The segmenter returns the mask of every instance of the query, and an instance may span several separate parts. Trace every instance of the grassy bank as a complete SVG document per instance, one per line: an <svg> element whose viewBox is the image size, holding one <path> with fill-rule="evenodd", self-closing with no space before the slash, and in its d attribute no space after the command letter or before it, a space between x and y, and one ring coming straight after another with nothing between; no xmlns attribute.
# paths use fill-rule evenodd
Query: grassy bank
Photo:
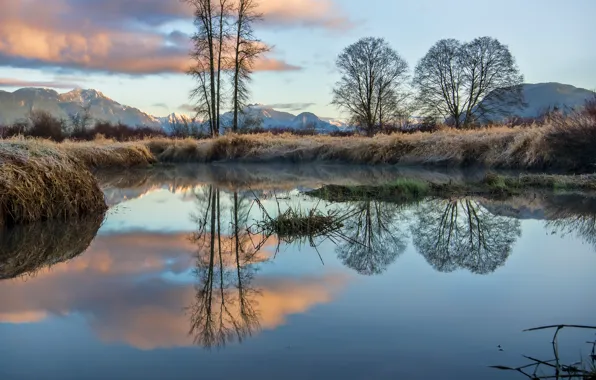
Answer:
<svg viewBox="0 0 596 380"><path fill-rule="evenodd" d="M19 142L4 141L0 143L0 227L46 220L51 219L69 219L91 214L103 214L107 207L104 200L103 194L92 174L80 160L73 159L63 147L31 140Z"/></svg>
<svg viewBox="0 0 596 380"><path fill-rule="evenodd" d="M227 162L264 163L305 163L318 162L369 165L422 165L448 167L477 167L528 170L559 170L568 173L594 172L596 161L596 117L580 114L566 117L553 118L543 124L513 128L501 126L470 130L443 129L432 133L421 132L408 134L379 135L372 138L353 136L349 137L278 135L268 133L251 135L229 135L205 140L157 138L127 142L118 142L101 138L84 142L66 141L59 143L38 139L14 138L0 141L0 226L57 218L65 219L87 214L104 211L106 207L102 193L94 177L87 169L110 168L117 169L148 166L158 163L204 163ZM488 178L482 189L505 192L521 188L537 187L593 189L590 181L573 177L526 176L517 178ZM407 191L422 194L429 191L448 191L431 186L421 188L416 185Z"/></svg>
<svg viewBox="0 0 596 380"><path fill-rule="evenodd" d="M537 190L569 190L596 191L596 175L567 176L555 175L535 175L503 176L489 173L481 181L471 182L458 182L440 183L406 178L396 181L375 186L350 186L328 185L306 193L311 196L333 202L345 202L369 200L392 202L407 202L420 200L426 197L453 197L475 195L495 197L509 197Z"/></svg>
<svg viewBox="0 0 596 380"><path fill-rule="evenodd" d="M170 163L193 162L207 163L224 161L245 162L335 162L353 164L389 164L436 165L456 167L477 166L496 168L552 170L563 170L571 172L585 172L594 171L596 160L596 118L583 115L555 118L541 125L509 128L501 126L470 130L443 129L432 133L421 132L408 134L379 135L373 138L358 137L300 136L285 134L228 135L212 139L182 139L154 138L132 142L118 142L102 139L86 142L64 142L59 144L46 141L19 140L21 144L41 144L52 146L91 167L129 167L161 162ZM0 150L4 149L5 144L14 140L0 140Z"/></svg>

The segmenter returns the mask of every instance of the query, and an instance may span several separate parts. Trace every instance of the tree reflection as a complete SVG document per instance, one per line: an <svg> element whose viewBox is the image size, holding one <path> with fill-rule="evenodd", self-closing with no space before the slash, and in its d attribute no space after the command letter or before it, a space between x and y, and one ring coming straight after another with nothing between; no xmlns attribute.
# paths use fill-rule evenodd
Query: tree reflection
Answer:
<svg viewBox="0 0 596 380"><path fill-rule="evenodd" d="M246 231L250 201L234 192L231 206L222 208L221 196L222 192L218 189L211 186L197 194L198 212L192 216L198 227L191 239L197 246L197 264L195 272L199 282L196 288L195 303L190 307L191 321L190 334L194 337L195 343L207 348L223 346L227 343L242 340L260 328L256 302L259 291L251 287L257 265L261 260ZM222 214L232 223L222 223ZM227 218L228 212L232 214Z"/></svg>
<svg viewBox="0 0 596 380"><path fill-rule="evenodd" d="M342 230L344 238L337 243L336 251L340 259L347 266L364 275L375 275L383 273L392 262L405 251L407 235L400 230L396 224L400 209L399 205L369 200L352 203L346 212L345 224Z"/></svg>
<svg viewBox="0 0 596 380"><path fill-rule="evenodd" d="M510 254L512 245L521 234L520 222L518 220L492 214L480 205L477 201L467 198L429 201L421 204L416 212L416 222L412 228L413 241L416 248L437 271L444 272L451 272L460 268L464 268L475 274L487 274L493 272L504 263Z"/></svg>
<svg viewBox="0 0 596 380"><path fill-rule="evenodd" d="M552 233L564 236L572 234L581 239L585 242L592 245L596 248L596 198L580 194L563 194L555 197L550 197L548 206L548 215L549 219L546 223L546 227Z"/></svg>

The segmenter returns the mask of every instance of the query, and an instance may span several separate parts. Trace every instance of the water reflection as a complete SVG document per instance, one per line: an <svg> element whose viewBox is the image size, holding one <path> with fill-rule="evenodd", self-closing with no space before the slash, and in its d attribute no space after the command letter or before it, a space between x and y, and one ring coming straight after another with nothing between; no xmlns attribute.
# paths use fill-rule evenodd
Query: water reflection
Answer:
<svg viewBox="0 0 596 380"><path fill-rule="evenodd" d="M198 248L195 274L199 282L196 288L195 301L191 307L191 325L190 332L194 337L194 342L205 347L220 346L236 339L241 342L244 337L251 335L260 328L259 317L256 307L257 298L261 295L259 290L252 285L257 264L264 261L258 256L259 250L254 247L247 232L249 201L234 191L232 205L227 210L221 206L221 191L213 186L209 186L197 194L198 212L193 217L198 226L197 232L191 238ZM222 227L222 214L226 219ZM228 220L227 211L231 212Z"/></svg>
<svg viewBox="0 0 596 380"><path fill-rule="evenodd" d="M96 235L103 220L104 215L98 215L65 222L57 221L50 223L41 222L5 229L0 229L0 280L13 278L23 275L32 275L44 268L49 267L57 263L65 261L77 256L86 250Z"/></svg>
<svg viewBox="0 0 596 380"><path fill-rule="evenodd" d="M380 200L372 198L353 198L343 202L326 202L290 193L287 200L264 196L262 192L248 190L248 185L234 182L223 187L212 185L194 186L196 179L183 182L191 195L185 194L184 201L192 199L192 211L185 210L179 217L191 220L195 230L166 233L131 231L96 235L102 220L79 221L68 224L52 223L41 227L33 225L2 234L0 244L0 275L3 280L35 272L37 277L28 281L5 281L0 284L0 323L40 323L57 316L80 315L102 342L124 344L144 350L163 348L198 346L212 348L243 341L265 329L273 329L285 323L290 315L303 313L318 305L330 303L347 285L351 277L322 268L317 274L285 275L263 271L275 260L275 254L281 243L296 248L297 240L290 241L275 234L255 233L254 227L263 217L256 204L262 201L273 219L301 198L307 210L334 216L337 228L307 240L314 250L325 240L331 248L320 254L334 256L352 273L366 276L381 275L392 265L398 266L409 244L437 271L450 272L460 269L483 275L493 273L506 262L521 234L521 218L528 203L542 212L537 213L551 231L562 235L572 233L596 246L595 211L584 202L577 206L568 206L573 198L560 195L536 199L508 200L507 208L499 201L471 197L446 199L418 199L414 202ZM299 187L294 183L288 189Z"/></svg>
<svg viewBox="0 0 596 380"><path fill-rule="evenodd" d="M563 236L572 235L584 241L585 243L593 245L596 250L596 198L592 197L586 197L579 194L568 194L563 196L559 196L551 207L550 212L551 217L546 224L546 228L555 234Z"/></svg>
<svg viewBox="0 0 596 380"><path fill-rule="evenodd" d="M371 199L358 202L352 202L347 205L347 214L351 216L346 219L342 234L347 237L337 243L336 253L342 262L348 267L363 275L377 275L383 273L406 249L408 236L398 221L403 219L403 207L396 204L385 204Z"/></svg>
<svg viewBox="0 0 596 380"><path fill-rule="evenodd" d="M459 199L433 200L422 203L415 211L416 220L412 228L413 242L419 252L435 270L442 272L450 272L462 268L477 274L487 274L493 272L505 263L511 252L512 246L521 235L521 229L519 220L493 214L480 205L478 201L468 198Z"/></svg>

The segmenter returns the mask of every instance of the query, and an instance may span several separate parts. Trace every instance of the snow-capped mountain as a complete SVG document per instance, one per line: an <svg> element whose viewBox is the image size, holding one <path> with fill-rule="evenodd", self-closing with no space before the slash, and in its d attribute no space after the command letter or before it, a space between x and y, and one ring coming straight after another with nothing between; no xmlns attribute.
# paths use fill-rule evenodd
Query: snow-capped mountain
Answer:
<svg viewBox="0 0 596 380"><path fill-rule="evenodd" d="M61 94L54 90L41 88L23 88L12 92L0 91L0 125L7 125L26 118L31 110L44 110L59 118L66 119L71 115L81 112L84 107L89 107L92 118L96 121L105 121L113 123L121 123L131 126L147 126L155 128L161 128L167 132L171 132L176 126L185 125L191 126L195 130L209 131L206 121L197 120L185 114L173 113L163 117L156 117L143 112L136 108L123 105L94 89L77 89ZM259 104L254 104L246 107L240 118L240 123L248 128L261 127L265 129L279 128L298 129L313 128L322 133L327 133L337 130L342 123L332 119L322 120L312 113L305 113L297 115L281 111ZM222 133L232 125L233 113L227 112L221 115Z"/></svg>
<svg viewBox="0 0 596 380"><path fill-rule="evenodd" d="M62 94L50 89L36 88L23 88L12 92L0 91L0 124L10 124L25 118L31 110L46 110L56 117L66 119L71 115L81 111L83 107L89 106L93 119L115 123L120 122L132 126L137 126L141 125L159 128L161 124L160 120L143 112L136 108L123 105L111 99L100 92L92 89L78 89Z"/></svg>
<svg viewBox="0 0 596 380"><path fill-rule="evenodd" d="M587 99L593 97L596 93L589 90L555 82L548 83L523 84L522 89L525 105L521 107L510 106L504 107L504 111L496 115L491 115L490 118L494 120L515 116L531 118L539 116L546 111L555 107L564 112L567 112L582 107ZM482 102L491 102L490 93Z"/></svg>
<svg viewBox="0 0 596 380"><path fill-rule="evenodd" d="M171 132L174 125L189 125L195 130L208 131L207 123L184 114L174 113L164 117L154 117L135 108L121 104L95 89L77 89L61 94L51 89L37 88L23 88L12 92L0 91L0 125L13 123L26 118L30 110L45 110L57 117L67 119L71 115L81 111L83 107L89 106L92 118L96 121L119 122L131 126L147 126L162 129L167 132ZM504 118L515 115L523 117L537 117L545 110L556 106L560 109L569 109L581 107L587 99L595 95L593 91L558 83L540 83L536 84L523 84L526 108L510 108L500 117ZM322 118L307 112L297 115L277 110L261 104L253 104L246 107L240 117L240 125L249 128L261 127L265 129L279 128L290 129L308 129L312 128L321 133L329 133L340 130L353 129L340 119ZM227 112L221 115L222 133L232 125L233 113ZM485 101L489 101L490 95Z"/></svg>
<svg viewBox="0 0 596 380"><path fill-rule="evenodd" d="M320 133L329 133L338 130L338 127L327 121L322 120L314 114L305 112L298 115L276 110L259 104L254 104L246 107L240 117L240 125L248 128L261 127L265 129L281 128L284 129L314 129ZM222 126L227 127L232 125L233 116L232 112L227 112L221 116Z"/></svg>

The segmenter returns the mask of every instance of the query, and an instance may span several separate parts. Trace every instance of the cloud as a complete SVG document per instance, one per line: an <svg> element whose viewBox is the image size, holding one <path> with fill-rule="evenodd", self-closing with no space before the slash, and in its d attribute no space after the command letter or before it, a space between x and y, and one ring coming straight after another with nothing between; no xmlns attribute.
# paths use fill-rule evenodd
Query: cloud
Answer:
<svg viewBox="0 0 596 380"><path fill-rule="evenodd" d="M181 111L188 112L195 112L194 106L190 104L183 104L177 107L177 109Z"/></svg>
<svg viewBox="0 0 596 380"><path fill-rule="evenodd" d="M138 23L156 27L171 22L184 20L188 21L192 20L194 8L182 1L146 0L67 0L66 4L73 13L85 16L91 14L105 25L112 25L124 22ZM354 24L340 7L337 0L260 0L259 5L263 18L262 27L314 27L332 30L343 30L351 28Z"/></svg>
<svg viewBox="0 0 596 380"><path fill-rule="evenodd" d="M137 75L186 72L192 63L188 53L190 42L188 36L179 31L161 32L154 26L188 17L188 11L183 3L176 1L148 0L111 1L88 0L66 0L51 2L36 0L0 0L0 66L27 68L52 68L64 70L130 74ZM275 58L263 57L255 63L255 71L276 71L295 70L297 67ZM31 12L31 9L43 9L43 12Z"/></svg>
<svg viewBox="0 0 596 380"><path fill-rule="evenodd" d="M152 104L152 107L162 108L165 109L169 109L168 105L164 103L156 103Z"/></svg>
<svg viewBox="0 0 596 380"><path fill-rule="evenodd" d="M43 87L61 89L71 89L79 87L79 85L72 83L56 81L32 81L16 79L6 78L0 78L0 87Z"/></svg>
<svg viewBox="0 0 596 380"><path fill-rule="evenodd" d="M161 234L139 232L126 234L98 236L86 252L70 261L57 264L24 281L18 280L0 282L0 322L17 324L41 322L50 316L64 316L76 313L82 316L91 330L103 341L123 343L144 350L172 347L184 347L193 345L193 336L189 336L190 316L186 308L196 306L198 277L190 275L197 262L197 246L190 241L185 234ZM303 313L316 305L330 302L335 294L345 285L347 278L337 273L311 277L282 277L267 275L257 275L252 283L244 283L245 291L252 295L245 300L255 308L258 325L263 329L273 329L284 323L289 315ZM239 294L234 285L225 291L225 301L231 316L241 321L238 298ZM236 276L235 255L224 248L223 262L227 278ZM270 256L264 252L251 259L251 264L267 260ZM209 255L199 251L198 262L209 262ZM171 281L167 279L169 273L177 274L180 281ZM215 298L213 304L221 303L221 298ZM221 292L217 291L215 297L220 297ZM274 251L271 245L267 252ZM228 318L223 323L232 323Z"/></svg>
<svg viewBox="0 0 596 380"><path fill-rule="evenodd" d="M263 107L276 109L278 110L299 111L306 109L312 106L316 105L316 103L280 103L276 104L272 104L266 105Z"/></svg>
<svg viewBox="0 0 596 380"><path fill-rule="evenodd" d="M149 0L59 0L49 2L45 0L0 0L0 66L27 68L52 68L65 71L84 71L138 75L169 73L185 73L191 64L188 54L189 46L189 36L180 31L160 32L158 27L169 23L184 22L190 24L192 17L192 8L186 3L179 1ZM352 24L333 0L262 0L261 7L264 17L263 26L286 27L318 27L328 29L345 29ZM276 58L264 56L255 63L254 71L280 71L295 70L300 68Z"/></svg>
<svg viewBox="0 0 596 380"><path fill-rule="evenodd" d="M345 14L338 5L336 1L328 0L263 0L261 3L261 10L264 16L263 24L279 27L295 26L318 27L334 30L344 30L352 28L354 24Z"/></svg>

